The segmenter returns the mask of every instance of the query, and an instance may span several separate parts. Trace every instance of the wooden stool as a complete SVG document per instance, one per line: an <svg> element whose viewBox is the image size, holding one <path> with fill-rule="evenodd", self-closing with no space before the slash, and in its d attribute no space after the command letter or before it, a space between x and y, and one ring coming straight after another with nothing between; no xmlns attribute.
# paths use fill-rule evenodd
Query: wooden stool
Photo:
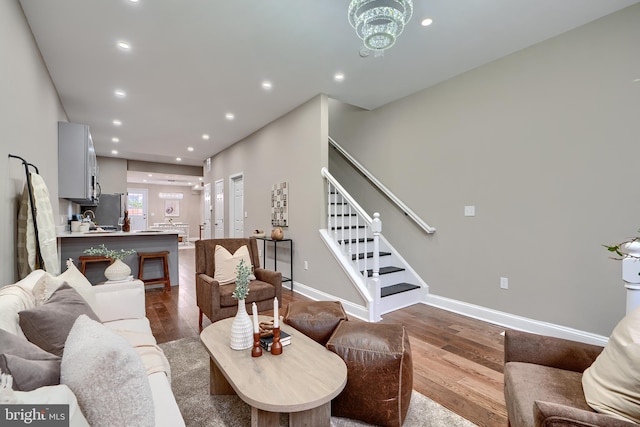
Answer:
<svg viewBox="0 0 640 427"><path fill-rule="evenodd" d="M142 281L145 285L158 284L165 284L165 291L171 291L170 278L168 262L168 257L169 251L161 251L163 252L142 253L138 252L139 260L139 264L138 279ZM150 279L144 279L144 261L153 259L159 259L163 264L163 270L164 276L162 277Z"/></svg>
<svg viewBox="0 0 640 427"><path fill-rule="evenodd" d="M103 256L79 256L80 266L80 270L83 275L85 275L86 270L86 266L88 263L103 262L107 262L110 264L112 264L114 260L110 258Z"/></svg>

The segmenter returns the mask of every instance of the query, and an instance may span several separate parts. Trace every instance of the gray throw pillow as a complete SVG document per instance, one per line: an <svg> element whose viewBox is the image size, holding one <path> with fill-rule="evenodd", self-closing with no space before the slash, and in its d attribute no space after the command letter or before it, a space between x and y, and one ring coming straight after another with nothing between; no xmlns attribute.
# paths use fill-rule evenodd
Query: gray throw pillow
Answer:
<svg viewBox="0 0 640 427"><path fill-rule="evenodd" d="M50 297L45 304L28 310L19 311L19 321L21 328L28 340L35 344L45 351L61 356L63 351L66 339L76 319L83 314L94 320L99 321L98 317L89 305L77 291L65 282Z"/></svg>
<svg viewBox="0 0 640 427"><path fill-rule="evenodd" d="M13 376L13 389L17 391L30 391L44 386L60 384L60 368L61 358L45 351L36 345L28 341L24 337L20 337L0 329L0 370L4 373L9 374Z"/></svg>

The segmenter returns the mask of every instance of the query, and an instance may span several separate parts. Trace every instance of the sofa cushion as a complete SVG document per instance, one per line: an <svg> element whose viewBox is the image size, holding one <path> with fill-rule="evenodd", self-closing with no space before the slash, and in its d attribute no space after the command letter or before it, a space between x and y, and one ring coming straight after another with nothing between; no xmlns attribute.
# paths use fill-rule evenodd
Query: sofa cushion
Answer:
<svg viewBox="0 0 640 427"><path fill-rule="evenodd" d="M51 404L69 405L69 418L66 425L70 427L89 427L89 424L80 409L75 394L65 385L52 386L42 387L32 391L26 392L15 392L14 396L17 402L21 404L46 405Z"/></svg>
<svg viewBox="0 0 640 427"><path fill-rule="evenodd" d="M35 301L32 293L28 290L16 284L14 285L8 285L0 288L0 329L18 336L25 337L19 325L19 318L18 314L20 311L30 309L35 307Z"/></svg>
<svg viewBox="0 0 640 427"><path fill-rule="evenodd" d="M55 290L61 286L65 282L79 293L91 307L95 312L96 306L96 301L95 292L93 286L81 272L77 268L71 259L66 261L67 269L65 272L56 277L46 273L38 280L33 289L33 293L36 300L36 305L42 305L49 299Z"/></svg>
<svg viewBox="0 0 640 427"><path fill-rule="evenodd" d="M66 283L54 291L53 295L41 306L19 312L20 325L27 339L44 350L61 357L69 332L78 316L85 314L95 320L100 320L91 308L78 292Z"/></svg>
<svg viewBox="0 0 640 427"><path fill-rule="evenodd" d="M245 265L250 266L253 268L248 248L244 245L237 249L233 255L225 248L220 245L216 245L214 255L214 266L215 264L214 280L218 281L220 285L234 283L236 279L237 267L241 260L245 260ZM255 280L255 276L251 275L249 280Z"/></svg>
<svg viewBox="0 0 640 427"><path fill-rule="evenodd" d="M508 362L504 368L504 391L511 427L534 426L534 401L545 401L568 406L580 410L592 411L585 400L582 390L581 381L582 373L529 363L517 362Z"/></svg>
<svg viewBox="0 0 640 427"><path fill-rule="evenodd" d="M127 341L99 323L82 314L75 322L69 334L62 359L61 372L61 383L67 385L75 394L85 416L93 427L121 425L142 426L154 426L154 404L149 383L144 366L140 357Z"/></svg>
<svg viewBox="0 0 640 427"><path fill-rule="evenodd" d="M598 412L629 421L640 423L640 362L640 308L633 311L623 318L614 329L605 348L590 367L585 370L582 381L585 397L589 405Z"/></svg>
<svg viewBox="0 0 640 427"><path fill-rule="evenodd" d="M60 357L47 352L36 345L26 340L26 338L17 336L0 329L0 371L13 376L13 389L20 391L29 391L43 386L59 384L60 370Z"/></svg>

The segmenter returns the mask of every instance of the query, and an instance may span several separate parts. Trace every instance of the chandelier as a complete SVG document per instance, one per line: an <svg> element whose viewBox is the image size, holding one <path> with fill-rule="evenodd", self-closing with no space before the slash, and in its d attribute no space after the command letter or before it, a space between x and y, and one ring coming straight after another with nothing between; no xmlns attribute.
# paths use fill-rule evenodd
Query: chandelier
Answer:
<svg viewBox="0 0 640 427"><path fill-rule="evenodd" d="M366 48L373 51L376 56L382 55L383 51L393 46L397 37L401 34L405 26L412 16L413 8L412 0L351 0L348 11L348 16L350 24L354 27L358 36L362 39Z"/></svg>

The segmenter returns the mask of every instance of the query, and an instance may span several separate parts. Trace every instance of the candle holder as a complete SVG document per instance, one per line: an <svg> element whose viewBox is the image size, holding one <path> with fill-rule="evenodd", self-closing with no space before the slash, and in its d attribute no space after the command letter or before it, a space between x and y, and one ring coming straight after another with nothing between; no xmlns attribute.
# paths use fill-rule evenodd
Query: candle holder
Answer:
<svg viewBox="0 0 640 427"><path fill-rule="evenodd" d="M262 349L260 343L260 334L258 333L254 333L253 336L253 346L252 351L251 353L252 357L260 357L262 354Z"/></svg>
<svg viewBox="0 0 640 427"><path fill-rule="evenodd" d="M275 328L274 326L273 331L273 342L271 348L271 354L274 355L278 355L282 354L282 351L283 347L280 341L280 328Z"/></svg>

